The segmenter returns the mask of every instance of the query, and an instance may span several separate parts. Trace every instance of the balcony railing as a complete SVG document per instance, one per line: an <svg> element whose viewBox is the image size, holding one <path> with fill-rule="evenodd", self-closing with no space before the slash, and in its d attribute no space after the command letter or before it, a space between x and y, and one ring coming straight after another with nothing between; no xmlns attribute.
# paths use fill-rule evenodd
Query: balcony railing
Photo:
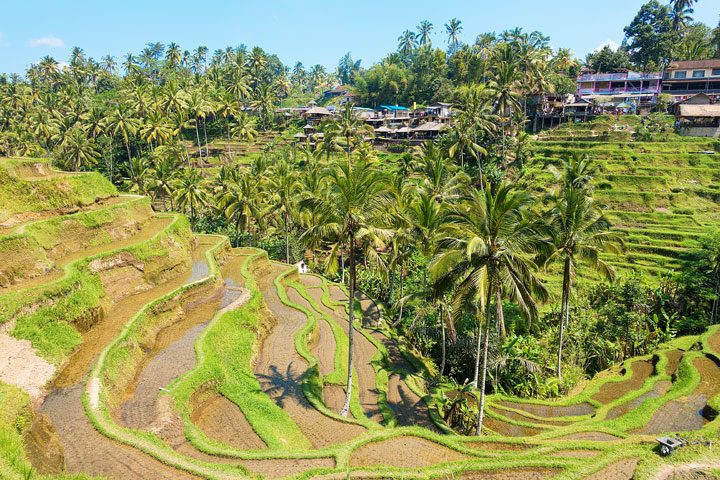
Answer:
<svg viewBox="0 0 720 480"><path fill-rule="evenodd" d="M581 75L577 80L583 82L590 81L638 80L658 80L662 78L661 73L645 73L629 72L627 73L613 73L587 74Z"/></svg>

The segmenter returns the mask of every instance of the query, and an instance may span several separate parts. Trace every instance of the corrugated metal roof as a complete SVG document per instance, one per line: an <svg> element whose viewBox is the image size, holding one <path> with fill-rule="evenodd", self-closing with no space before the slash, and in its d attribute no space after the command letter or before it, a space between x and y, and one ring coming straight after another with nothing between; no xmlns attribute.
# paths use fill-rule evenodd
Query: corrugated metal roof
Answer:
<svg viewBox="0 0 720 480"><path fill-rule="evenodd" d="M720 117L720 104L707 105L691 104L679 104L680 114L681 117Z"/></svg>

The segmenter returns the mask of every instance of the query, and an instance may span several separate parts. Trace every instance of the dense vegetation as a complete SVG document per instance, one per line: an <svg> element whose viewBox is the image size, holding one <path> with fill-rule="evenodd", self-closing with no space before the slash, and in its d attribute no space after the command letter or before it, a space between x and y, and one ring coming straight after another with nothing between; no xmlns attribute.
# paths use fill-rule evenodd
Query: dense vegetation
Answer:
<svg viewBox="0 0 720 480"><path fill-rule="evenodd" d="M177 45L150 44L139 56L127 55L120 75L116 60L107 57L97 62L75 48L66 69L47 56L22 77L3 77L0 83L0 154L11 156L51 156L69 170L98 170L129 191L153 196L157 208L186 212L197 231L228 233L234 246L259 246L289 263L305 258L312 267L348 284L352 296L357 286L386 305L393 328L439 365L440 374L460 384L467 380L481 390L544 397L567 391L577 380L631 356L644 354L676 335L699 332L717 319L720 279L718 232L703 232L660 282L617 273L610 256L622 252L625 236L605 207L597 157L560 153L554 175L532 178L538 150L570 150L574 145L535 145L525 130L528 99L537 93L574 93L578 63L565 48L553 53L542 33L517 30L480 36L473 46L459 43L460 20L447 23L448 50L432 48L427 21L400 36L398 50L365 71L348 54L332 76L316 65L308 73L300 63L290 69L262 49L230 48L209 55L205 46L186 53ZM288 139L303 121L277 114L277 107L315 98L336 79L354 86L359 104L410 103L451 100L457 105L453 128L446 135L411 152L379 153L364 139L368 133L348 102L337 117L319 126L325 135L317 145L289 145ZM688 21L692 2L675 1L669 8L653 0L644 6L626 30L627 41L619 53L602 50L586 59L589 66L601 71L618 65L652 71L672 58L702 58L718 54L717 31ZM657 122L635 130L624 140L682 141ZM261 152L241 156L232 147L252 145L255 138L276 138ZM715 203L718 192L703 191ZM345 414L352 396L348 387ZM624 180L608 178L611 186Z"/></svg>

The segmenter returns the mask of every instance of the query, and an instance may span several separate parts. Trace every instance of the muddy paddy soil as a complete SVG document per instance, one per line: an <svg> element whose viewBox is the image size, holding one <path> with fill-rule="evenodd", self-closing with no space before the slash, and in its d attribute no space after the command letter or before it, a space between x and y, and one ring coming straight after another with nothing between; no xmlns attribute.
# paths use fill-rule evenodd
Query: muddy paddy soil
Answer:
<svg viewBox="0 0 720 480"><path fill-rule="evenodd" d="M635 470L638 463L638 459L624 459L612 464L611 464L599 471L587 477L587 480L629 480L633 479Z"/></svg>
<svg viewBox="0 0 720 480"><path fill-rule="evenodd" d="M710 421L705 410L708 399L720 390L720 367L710 358L706 356L695 359L693 363L700 376L700 383L692 394L670 401L659 408L645 427L640 429L638 433L653 434L684 431L698 430Z"/></svg>
<svg viewBox="0 0 720 480"><path fill-rule="evenodd" d="M293 338L294 334L305 325L307 319L301 312L282 303L275 288L274 279L290 267L272 263L270 268L263 268L256 276L257 283L268 307L276 319L276 323L266 338L258 355L255 367L255 374L259 381L264 392L289 414L314 447L321 448L346 442L366 432L363 427L342 422L327 417L313 408L306 399L302 390L302 377L308 366L304 359L295 350L293 342L287 340Z"/></svg>
<svg viewBox="0 0 720 480"><path fill-rule="evenodd" d="M653 363L647 360L634 361L630 366L632 370L632 374L630 378L626 380L618 382L608 382L602 385L599 390L592 398L601 403L609 403L633 391L640 389L647 379L653 374L655 369Z"/></svg>
<svg viewBox="0 0 720 480"><path fill-rule="evenodd" d="M373 357L377 351L374 345L364 336L355 329L354 336L354 364L358 385L360 402L367 417L372 420L379 423L383 422L383 417L378 405L378 393L376 385L375 371L371 363ZM308 288L308 292L324 314L330 315L347 336L349 332L349 324L344 308L331 309L322 304L322 289L312 287L319 278L309 275L302 275L301 280ZM318 345L314 348L318 355L318 359L322 358L325 364L333 361L335 349L335 341L330 328L325 321L321 320L319 326L320 327ZM340 409L336 409L326 404L330 408L337 412L341 411L344 402L340 402ZM329 393L330 398L335 399L336 389ZM335 368L328 368L329 373ZM348 297L344 297L346 302ZM334 402L335 407L338 402Z"/></svg>
<svg viewBox="0 0 720 480"><path fill-rule="evenodd" d="M38 412L47 416L63 449L65 466L68 473L82 473L119 478L185 479L194 477L166 466L137 450L114 442L97 432L86 417L82 403L83 380L99 353L116 337L120 330L144 305L184 284L194 281L202 277L207 268L197 265L186 273L142 293L125 297L113 306L103 320L86 332L83 344L71 357L54 382L54 390L45 400ZM194 263L205 263L204 253L209 246L201 245L194 253ZM42 464L44 458L30 457L31 462Z"/></svg>
<svg viewBox="0 0 720 480"><path fill-rule="evenodd" d="M528 403L523 403L507 401L502 401L497 403L504 407L527 412L536 417L567 417L588 415L594 413L594 408L588 403L583 403L565 406L544 405Z"/></svg>
<svg viewBox="0 0 720 480"><path fill-rule="evenodd" d="M411 426L416 425L435 430L437 430L422 399L409 388L404 379L405 372L413 372L414 368L403 356L396 343L378 331L370 330L370 334L388 350L389 356L389 370L399 372L390 376L388 380L387 391L387 402L395 415L400 426ZM369 319L362 322L371 326L380 316L379 308L373 302L360 294L358 294L365 315L369 315ZM332 284L329 288L330 297L333 301L347 304L349 297L338 287ZM344 308L338 307L334 313L337 320L346 332L348 327L347 318ZM374 353L375 348L369 341L358 335L369 344Z"/></svg>
<svg viewBox="0 0 720 480"><path fill-rule="evenodd" d="M561 470L548 468L528 469L518 468L520 469L510 469L499 471L488 471L470 472L462 474L459 478L465 480L543 480L553 478Z"/></svg>
<svg viewBox="0 0 720 480"><path fill-rule="evenodd" d="M404 468L420 468L438 464L465 460L475 458L455 451L448 448L418 437L407 436L371 443L363 446L353 452L350 462L350 467L389 466Z"/></svg>

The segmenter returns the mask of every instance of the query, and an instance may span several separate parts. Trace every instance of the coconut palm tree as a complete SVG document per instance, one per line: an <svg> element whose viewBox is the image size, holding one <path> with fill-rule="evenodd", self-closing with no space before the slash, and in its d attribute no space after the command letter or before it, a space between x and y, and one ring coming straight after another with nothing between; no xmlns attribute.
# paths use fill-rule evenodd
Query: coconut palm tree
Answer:
<svg viewBox="0 0 720 480"><path fill-rule="evenodd" d="M168 46L165 55L165 59L168 64L172 69L180 65L182 61L182 52L180 46L174 42L171 42Z"/></svg>
<svg viewBox="0 0 720 480"><path fill-rule="evenodd" d="M251 218L255 215L254 211L255 203L253 200L257 193L256 189L257 183L254 177L247 172L242 172L239 177L220 198L219 205L223 212L226 219L234 225L235 237L235 247L240 247L240 231L246 232Z"/></svg>
<svg viewBox="0 0 720 480"><path fill-rule="evenodd" d="M423 20L417 27L418 33L416 37L418 44L422 47L432 47L431 32L434 28L432 23L427 20Z"/></svg>
<svg viewBox="0 0 720 480"><path fill-rule="evenodd" d="M456 50L459 44L459 35L463 29L461 21L456 18L452 18L448 23L444 25L446 32L448 36L448 45L451 51Z"/></svg>
<svg viewBox="0 0 720 480"><path fill-rule="evenodd" d="M152 189L156 199L159 194L163 195L164 208L166 209L165 199L170 199L170 209L174 211L173 190L174 184L178 171L179 163L175 156L168 155L155 162L152 171Z"/></svg>
<svg viewBox="0 0 720 480"><path fill-rule="evenodd" d="M121 138L126 148L128 160L130 167L132 170L130 141L136 134L140 126L140 120L134 116L132 109L124 103L119 103L111 111L106 120L106 130L109 131L113 138L117 136Z"/></svg>
<svg viewBox="0 0 720 480"><path fill-rule="evenodd" d="M152 149L158 145L163 145L176 135L177 131L168 118L159 111L153 109L146 117L139 131L141 139L150 144Z"/></svg>
<svg viewBox="0 0 720 480"><path fill-rule="evenodd" d="M574 159L565 163L565 173L562 179L562 188L551 196L552 207L548 213L549 232L554 246L554 252L547 258L545 262L563 261L563 280L557 364L557 377L562 381L562 353L565 330L569 324L569 303L578 263L584 264L608 279L612 279L615 273L613 267L599 257L602 252L621 253L623 243L621 233L611 230L611 223L600 206L594 201L586 179L589 168L585 160L578 161Z"/></svg>
<svg viewBox="0 0 720 480"><path fill-rule="evenodd" d="M416 38L416 34L409 30L405 30L398 38L398 49L403 56L409 56L414 50L417 44Z"/></svg>
<svg viewBox="0 0 720 480"><path fill-rule="evenodd" d="M305 204L314 209L319 220L317 225L308 229L302 236L328 240L332 242L329 254L326 261L326 271L331 274L337 272L338 258L343 250L349 253L349 293L350 305L348 317L349 324L348 335L348 366L345 402L340 414L346 417L349 411L353 385L354 320L355 312L354 303L356 288L356 272L357 258L362 249L366 258L381 264L377 249L383 249L390 235L388 230L381 228L388 198L388 189L385 177L379 170L364 162L358 162L351 168L349 162L339 162L327 171L328 190L325 198L318 201L310 201Z"/></svg>
<svg viewBox="0 0 720 480"><path fill-rule="evenodd" d="M74 171L80 171L80 169L90 167L96 164L100 155L93 140L87 136L82 127L75 125L64 136L62 141L59 145L59 152L69 168Z"/></svg>
<svg viewBox="0 0 720 480"><path fill-rule="evenodd" d="M208 194L205 188L203 177L199 169L190 167L183 170L174 183L175 199L178 206L184 210L190 208L190 216L191 226L194 228L196 221L196 212L198 208L207 204L208 198Z"/></svg>
<svg viewBox="0 0 720 480"><path fill-rule="evenodd" d="M494 192L488 189L484 192L475 191L455 209L450 212L439 242L439 251L431 265L431 272L441 292L454 287L453 301L456 309L469 308L477 310L479 326L484 313L484 328L479 328L476 358L476 378L481 373L480 384L475 378L475 384L480 390L479 413L476 434L481 434L484 414L489 337L492 314L491 304L498 291L505 291L529 319L537 315L536 300L546 298L546 292L542 284L535 274L536 266L534 256L544 248L540 222L529 213L534 199L525 192L515 190L510 184L501 184ZM482 368L480 364L481 340L482 336Z"/></svg>
<svg viewBox="0 0 720 480"><path fill-rule="evenodd" d="M148 195L152 188L153 172L150 163L144 157L137 157L130 160L126 172L127 176L124 181L125 187L128 191L142 195Z"/></svg>
<svg viewBox="0 0 720 480"><path fill-rule="evenodd" d="M235 118L234 122L231 123L231 133L232 137L242 141L250 142L259 134L255 128L255 119L251 117L245 112L240 112Z"/></svg>
<svg viewBox="0 0 720 480"><path fill-rule="evenodd" d="M292 160L286 156L283 156L274 164L268 177L268 189L274 196L277 213L281 215L282 219L285 237L286 263L290 263L290 246L289 241L290 235L290 228L295 206L295 200L298 192L300 191L301 185L298 179L298 174Z"/></svg>
<svg viewBox="0 0 720 480"><path fill-rule="evenodd" d="M368 125L358 118L353 106L350 102L346 102L343 107L340 117L336 120L330 122L329 129L325 129L328 135L344 138L346 143L345 148L349 164L351 165L351 155L354 144L359 144L362 140L363 133L367 133L370 131Z"/></svg>

